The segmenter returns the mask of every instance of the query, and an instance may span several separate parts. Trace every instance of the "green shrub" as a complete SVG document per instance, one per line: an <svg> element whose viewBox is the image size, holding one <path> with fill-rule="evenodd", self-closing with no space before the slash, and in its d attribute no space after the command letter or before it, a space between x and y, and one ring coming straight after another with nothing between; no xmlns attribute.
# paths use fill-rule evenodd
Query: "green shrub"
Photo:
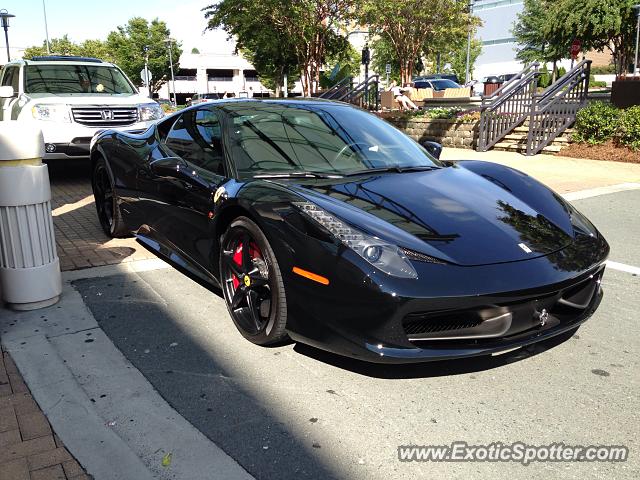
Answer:
<svg viewBox="0 0 640 480"><path fill-rule="evenodd" d="M618 137L619 142L635 151L640 150L640 106L634 106L622 111L619 122Z"/></svg>
<svg viewBox="0 0 640 480"><path fill-rule="evenodd" d="M461 113L462 109L458 107L437 107L426 111L427 116L433 119L451 119L456 117L458 113Z"/></svg>
<svg viewBox="0 0 640 480"><path fill-rule="evenodd" d="M592 67L591 69L591 73L596 75L603 74L614 74L616 73L616 69L615 65L608 65L606 66L600 66Z"/></svg>
<svg viewBox="0 0 640 480"><path fill-rule="evenodd" d="M602 102L592 102L586 107L578 112L575 126L576 132L574 135L575 140L592 144L599 144L613 138L617 131L620 118L620 110L610 104Z"/></svg>

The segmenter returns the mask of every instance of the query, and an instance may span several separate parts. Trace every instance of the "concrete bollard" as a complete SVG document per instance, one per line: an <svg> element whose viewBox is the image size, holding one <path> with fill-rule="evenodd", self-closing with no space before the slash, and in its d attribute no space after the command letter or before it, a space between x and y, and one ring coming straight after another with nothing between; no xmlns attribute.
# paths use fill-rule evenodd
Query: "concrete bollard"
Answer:
<svg viewBox="0 0 640 480"><path fill-rule="evenodd" d="M10 308L17 310L30 310L49 306L57 302L61 293L61 278L59 260L57 255L50 201L51 193L47 166L42 163L44 152L44 140L40 129L25 122L0 122L0 295Z"/></svg>

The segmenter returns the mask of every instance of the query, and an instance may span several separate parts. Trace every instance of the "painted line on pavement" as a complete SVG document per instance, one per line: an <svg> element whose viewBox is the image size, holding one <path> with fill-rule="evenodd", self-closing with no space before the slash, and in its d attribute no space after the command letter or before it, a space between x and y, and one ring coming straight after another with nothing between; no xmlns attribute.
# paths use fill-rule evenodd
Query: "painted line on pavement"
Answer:
<svg viewBox="0 0 640 480"><path fill-rule="evenodd" d="M640 189L640 183L621 183L623 184L618 184L584 190L566 193L562 195L565 200L572 201L580 200L597 196L621 192L631 190Z"/></svg>
<svg viewBox="0 0 640 480"><path fill-rule="evenodd" d="M640 267L637 267L621 263L607 260L609 261L605 262L608 268L633 274L640 276Z"/></svg>

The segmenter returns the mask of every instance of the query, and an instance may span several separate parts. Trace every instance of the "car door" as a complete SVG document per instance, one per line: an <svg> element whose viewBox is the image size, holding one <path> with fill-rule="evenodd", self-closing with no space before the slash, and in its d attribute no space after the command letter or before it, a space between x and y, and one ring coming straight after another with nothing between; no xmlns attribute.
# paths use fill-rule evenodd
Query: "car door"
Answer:
<svg viewBox="0 0 640 480"><path fill-rule="evenodd" d="M150 226L162 237L192 261L207 269L211 269L213 265L211 255L214 238L209 217L213 207L213 196L218 187L226 180L227 170L224 159L220 119L214 108L204 106L197 109L190 109L178 117L165 138L161 139L158 151L154 153L148 167L147 177L145 189L154 189L156 215L152 215L154 224Z"/></svg>
<svg viewBox="0 0 640 480"><path fill-rule="evenodd" d="M16 104L19 93L20 67L11 65L4 68L1 81L0 79L0 86L11 86L14 90L14 97L10 98L4 98L0 99L0 120L7 121L17 118L17 114L13 116L12 111L15 104Z"/></svg>

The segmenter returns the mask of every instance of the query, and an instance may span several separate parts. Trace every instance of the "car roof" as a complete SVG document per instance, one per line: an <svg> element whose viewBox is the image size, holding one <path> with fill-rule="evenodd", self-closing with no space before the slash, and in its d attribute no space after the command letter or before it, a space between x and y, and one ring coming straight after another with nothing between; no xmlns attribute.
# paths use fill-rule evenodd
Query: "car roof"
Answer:
<svg viewBox="0 0 640 480"><path fill-rule="evenodd" d="M103 66L115 66L112 64L96 58L71 56L38 56L31 59L25 59L13 60L4 65L6 66L15 65L19 66L26 65L89 65L94 66L98 65Z"/></svg>

